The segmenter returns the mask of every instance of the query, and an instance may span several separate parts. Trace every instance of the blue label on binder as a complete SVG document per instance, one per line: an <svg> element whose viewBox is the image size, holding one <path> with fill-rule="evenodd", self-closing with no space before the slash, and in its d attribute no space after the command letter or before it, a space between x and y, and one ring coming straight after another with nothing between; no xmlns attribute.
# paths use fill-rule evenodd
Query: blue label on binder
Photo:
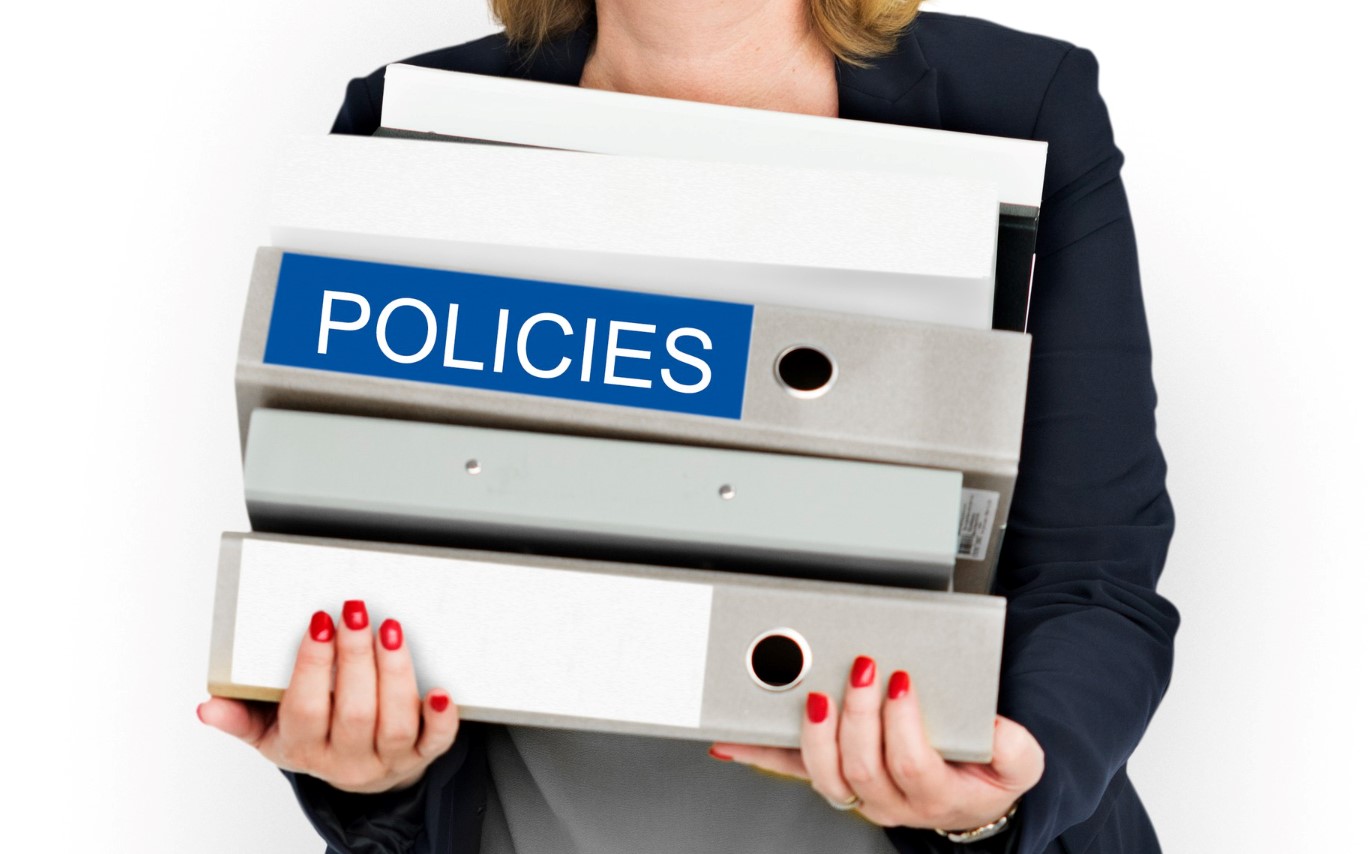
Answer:
<svg viewBox="0 0 1370 854"><path fill-rule="evenodd" d="M753 309L750 305L285 253L282 259L264 359L271 364L737 419L741 418Z"/></svg>

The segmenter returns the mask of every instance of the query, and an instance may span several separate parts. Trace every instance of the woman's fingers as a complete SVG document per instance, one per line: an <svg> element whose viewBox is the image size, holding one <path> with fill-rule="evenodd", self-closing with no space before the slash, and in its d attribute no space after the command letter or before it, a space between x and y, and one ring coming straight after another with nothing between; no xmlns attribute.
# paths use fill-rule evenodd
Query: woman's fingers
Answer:
<svg viewBox="0 0 1370 854"><path fill-rule="evenodd" d="M1040 745L1025 727L1003 716L996 716L990 768L997 775L1000 786L1015 791L1024 792L1036 785L1044 771L1044 753Z"/></svg>
<svg viewBox="0 0 1370 854"><path fill-rule="evenodd" d="M422 731L414 748L420 757L427 763L444 753L452 746L459 728L459 718L458 709L445 691L438 689L431 690L422 704Z"/></svg>
<svg viewBox="0 0 1370 854"><path fill-rule="evenodd" d="M378 683L378 707L375 734L375 750L386 767L401 768L412 763L417 741L420 715L418 690L409 649L404 640L402 627L396 619L386 619L377 630L375 651Z"/></svg>
<svg viewBox="0 0 1370 854"><path fill-rule="evenodd" d="M909 801L927 804L945 794L949 788L948 767L945 761L932 747L927 739L916 689L906 671L896 671L890 678L884 707L885 763L894 783Z"/></svg>
<svg viewBox="0 0 1370 854"><path fill-rule="evenodd" d="M838 718L834 704L827 694L812 692L807 697L804 722L801 727L801 754L815 790L830 801L837 803L847 802L856 795L847 784L842 774L837 740Z"/></svg>
<svg viewBox="0 0 1370 854"><path fill-rule="evenodd" d="M344 761L375 755L377 704L377 675L372 633L365 604L360 600L349 600L343 604L343 625L338 627L336 642L337 669L329 737L330 752L338 759Z"/></svg>
<svg viewBox="0 0 1370 854"><path fill-rule="evenodd" d="M712 745L709 749L709 755L718 760L735 762L780 775L804 780L809 778L800 751L791 748L725 743L720 742Z"/></svg>
<svg viewBox="0 0 1370 854"><path fill-rule="evenodd" d="M870 657L860 656L853 663L838 725L838 743L841 773L848 785L863 802L862 811L874 821L884 824L903 804L904 796L894 784L886 770L883 745L882 692L878 683L876 664Z"/></svg>
<svg viewBox="0 0 1370 854"><path fill-rule="evenodd" d="M373 634L365 604L358 599L344 603L341 623L335 625L328 613L316 612L299 647L290 682L279 704L258 704L213 697L196 708L202 721L248 742L282 769L307 773L347 792L379 792L407 786L421 779L429 764L453 745L458 729L458 711L445 691L435 690L421 703L406 635L397 620L387 618Z"/></svg>
<svg viewBox="0 0 1370 854"><path fill-rule="evenodd" d="M331 616L326 611L318 611L313 616L298 650L290 682L279 704L278 719L279 724L278 753L292 766L301 767L323 750L328 738L332 701L331 697L336 627Z"/></svg>
<svg viewBox="0 0 1370 854"><path fill-rule="evenodd" d="M197 715L203 723L236 737L256 748L268 732L275 717L270 707L221 697L213 697L197 706Z"/></svg>
<svg viewBox="0 0 1370 854"><path fill-rule="evenodd" d="M875 662L866 656L856 658L839 713L825 693L809 694L798 750L717 743L710 752L719 759L731 759L793 776L809 776L816 791L837 806L859 799L858 809L867 818L880 825L959 828L980 826L1004 814L1016 799L1039 781L1044 765L1042 749L1026 729L1002 717L997 719L992 764L947 763L927 740L916 689L907 671L897 671L890 676L887 687L880 684Z"/></svg>

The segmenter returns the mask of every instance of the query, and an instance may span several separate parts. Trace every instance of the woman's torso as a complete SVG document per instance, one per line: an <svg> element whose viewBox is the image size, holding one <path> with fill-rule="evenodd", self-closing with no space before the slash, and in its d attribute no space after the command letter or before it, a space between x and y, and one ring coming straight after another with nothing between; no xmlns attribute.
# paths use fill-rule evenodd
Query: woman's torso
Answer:
<svg viewBox="0 0 1370 854"><path fill-rule="evenodd" d="M708 854L744 849L751 854L793 854L798 851L890 854L895 850L882 829L857 815L832 809L806 782L760 773L750 768L709 758L706 743L687 741L523 727L491 727L487 740L491 785L482 835L481 854L636 854Z"/></svg>

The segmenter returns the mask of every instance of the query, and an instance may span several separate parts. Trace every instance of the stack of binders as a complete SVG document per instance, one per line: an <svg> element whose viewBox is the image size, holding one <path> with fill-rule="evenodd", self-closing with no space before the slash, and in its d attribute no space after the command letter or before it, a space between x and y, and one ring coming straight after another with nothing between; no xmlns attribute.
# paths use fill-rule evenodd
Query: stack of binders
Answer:
<svg viewBox="0 0 1370 854"><path fill-rule="evenodd" d="M392 65L379 138L329 137L292 142L277 179L271 247L257 251L236 373L251 533L223 537L208 681L217 695L276 700L289 680L302 616L353 598L404 621L422 681L449 687L465 719L795 746L807 691L840 694L850 660L861 653L912 675L932 744L951 760L989 760L1003 625L1003 599L987 595L1017 470L1029 350L1025 326L1044 144L685 102Z"/></svg>

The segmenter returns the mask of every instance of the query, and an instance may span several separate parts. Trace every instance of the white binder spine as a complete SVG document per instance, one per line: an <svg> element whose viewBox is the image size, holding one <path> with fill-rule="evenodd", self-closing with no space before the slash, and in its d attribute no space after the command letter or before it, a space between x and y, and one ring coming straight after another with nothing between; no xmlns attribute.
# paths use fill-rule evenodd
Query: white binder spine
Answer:
<svg viewBox="0 0 1370 854"><path fill-rule="evenodd" d="M822 310L864 313L985 329L991 322L998 210L993 187L988 181L669 160L473 145L436 145L405 140L332 136L291 139L274 180L271 239L275 246L303 252L703 298L798 305Z"/></svg>
<svg viewBox="0 0 1370 854"><path fill-rule="evenodd" d="M382 105L381 127L575 151L829 169L863 169L904 174L955 176L993 181L1002 204L1035 207L1040 205L1047 143L661 98L393 64L386 69L386 96Z"/></svg>

